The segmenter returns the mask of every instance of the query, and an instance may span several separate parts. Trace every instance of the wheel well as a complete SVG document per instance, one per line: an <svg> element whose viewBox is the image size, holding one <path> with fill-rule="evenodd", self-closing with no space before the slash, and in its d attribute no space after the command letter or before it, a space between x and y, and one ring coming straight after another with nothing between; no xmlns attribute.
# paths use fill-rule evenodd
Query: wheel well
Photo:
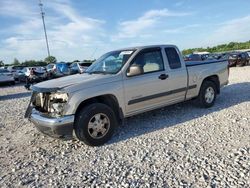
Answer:
<svg viewBox="0 0 250 188"><path fill-rule="evenodd" d="M117 118L117 120L122 120L124 118L123 113L120 107L117 98L113 95L109 94L107 95L103 95L88 99L80 103L80 104L77 109L75 114L76 114L84 107L90 104L96 103L100 103L105 104L111 108L114 112Z"/></svg>
<svg viewBox="0 0 250 188"><path fill-rule="evenodd" d="M217 95L218 94L220 94L220 84L219 77L217 75L213 75L211 76L210 76L204 79L203 82L208 81L212 81L216 86Z"/></svg>

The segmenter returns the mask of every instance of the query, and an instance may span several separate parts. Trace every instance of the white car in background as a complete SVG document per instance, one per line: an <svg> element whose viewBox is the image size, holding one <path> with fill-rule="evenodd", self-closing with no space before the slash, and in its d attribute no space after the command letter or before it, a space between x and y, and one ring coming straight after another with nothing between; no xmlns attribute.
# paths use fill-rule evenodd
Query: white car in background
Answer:
<svg viewBox="0 0 250 188"><path fill-rule="evenodd" d="M11 83L13 85L15 84L15 80L13 75L9 70L5 69L0 69L0 83Z"/></svg>
<svg viewBox="0 0 250 188"><path fill-rule="evenodd" d="M44 76L46 76L45 72L46 74L46 69L43 67L26 67L22 69L22 74L23 72L24 76L28 77L32 75L33 74L35 73L33 72L32 74L32 70L35 71L35 72L40 74L44 74Z"/></svg>
<svg viewBox="0 0 250 188"><path fill-rule="evenodd" d="M46 68L48 72L52 72L56 70L56 64L48 64L46 67Z"/></svg>
<svg viewBox="0 0 250 188"><path fill-rule="evenodd" d="M26 67L22 69L22 73L23 72L25 76L29 76L30 74L30 70L31 72L32 67Z"/></svg>

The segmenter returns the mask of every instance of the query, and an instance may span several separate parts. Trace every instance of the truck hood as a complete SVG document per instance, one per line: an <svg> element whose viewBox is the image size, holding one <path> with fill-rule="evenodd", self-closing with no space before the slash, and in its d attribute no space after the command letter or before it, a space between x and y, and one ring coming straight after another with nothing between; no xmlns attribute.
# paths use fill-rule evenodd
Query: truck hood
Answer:
<svg viewBox="0 0 250 188"><path fill-rule="evenodd" d="M39 92L54 92L58 90L62 90L62 89L67 91L72 92L82 89L84 89L95 86L100 85L118 80L120 76L119 75L115 75L107 74L106 75L102 74L91 74L86 73L82 74L78 74L55 79L43 82L37 84L32 87L32 90Z"/></svg>

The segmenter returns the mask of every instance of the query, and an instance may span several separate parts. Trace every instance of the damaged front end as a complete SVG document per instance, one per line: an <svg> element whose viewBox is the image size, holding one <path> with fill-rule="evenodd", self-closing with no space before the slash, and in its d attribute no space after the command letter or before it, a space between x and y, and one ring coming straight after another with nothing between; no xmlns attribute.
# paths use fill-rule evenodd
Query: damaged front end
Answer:
<svg viewBox="0 0 250 188"><path fill-rule="evenodd" d="M50 89L51 90L47 89L37 88L33 86L32 89L33 91L30 103L25 115L26 118L28 118L32 112L32 109L34 109L43 114L48 116L49 117L60 117L64 115L65 104L66 105L68 101L68 95L67 93L59 92L61 91L54 88Z"/></svg>
<svg viewBox="0 0 250 188"><path fill-rule="evenodd" d="M59 117L63 116L63 113L66 105L68 101L68 94L66 93L59 93L55 92L57 93L37 93L35 97L35 99L32 104L36 110L42 113L44 113L51 117Z"/></svg>
<svg viewBox="0 0 250 188"><path fill-rule="evenodd" d="M68 102L69 98L68 94L62 91L57 88L46 89L40 88L33 86L32 89L33 90L31 99L28 107L25 114L25 117L35 124L38 129L42 132L48 135L55 137L72 137L74 119L74 115L65 115L65 108Z"/></svg>

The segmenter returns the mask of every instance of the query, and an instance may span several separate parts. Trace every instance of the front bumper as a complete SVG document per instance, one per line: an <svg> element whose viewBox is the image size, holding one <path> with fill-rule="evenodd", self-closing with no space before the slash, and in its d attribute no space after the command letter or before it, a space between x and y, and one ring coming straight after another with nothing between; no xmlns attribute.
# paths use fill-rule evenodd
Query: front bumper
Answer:
<svg viewBox="0 0 250 188"><path fill-rule="evenodd" d="M74 115L65 116L57 118L47 117L39 112L37 110L33 109L31 114L30 115L29 120L34 123L37 129L41 132L52 137L59 138L68 139L72 139L73 135L73 129L74 119Z"/></svg>

